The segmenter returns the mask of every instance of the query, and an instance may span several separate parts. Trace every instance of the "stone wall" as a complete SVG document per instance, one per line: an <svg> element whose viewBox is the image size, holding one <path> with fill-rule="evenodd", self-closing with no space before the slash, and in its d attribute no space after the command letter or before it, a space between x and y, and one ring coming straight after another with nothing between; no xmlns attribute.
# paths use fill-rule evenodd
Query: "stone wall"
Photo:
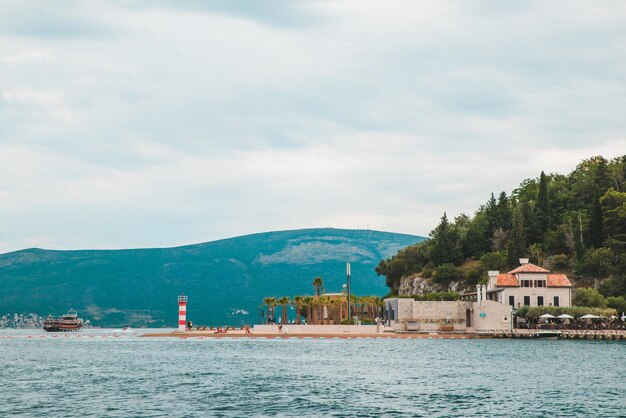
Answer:
<svg viewBox="0 0 626 418"><path fill-rule="evenodd" d="M508 305L488 300L480 303L465 301L417 301L407 298L394 298L385 300L386 307L397 309L396 320L390 321L390 325L397 331L418 331L422 332L441 331L504 331L510 329L512 308ZM471 324L466 324L468 313L471 319Z"/></svg>

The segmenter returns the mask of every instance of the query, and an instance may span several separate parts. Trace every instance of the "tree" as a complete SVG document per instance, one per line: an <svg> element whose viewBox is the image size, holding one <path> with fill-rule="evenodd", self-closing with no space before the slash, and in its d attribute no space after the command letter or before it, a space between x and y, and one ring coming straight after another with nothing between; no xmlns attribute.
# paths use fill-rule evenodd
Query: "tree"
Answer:
<svg viewBox="0 0 626 418"><path fill-rule="evenodd" d="M609 174L608 162L603 156L595 157L595 170L593 178L596 187L602 194L612 186L612 181Z"/></svg>
<svg viewBox="0 0 626 418"><path fill-rule="evenodd" d="M504 191L502 191L499 196L497 204L497 211L496 209L497 217L497 227L508 231L511 229L512 217L512 213L509 199Z"/></svg>
<svg viewBox="0 0 626 418"><path fill-rule="evenodd" d="M274 308L276 305L276 298L272 297L266 297L268 298L264 298L264 302L267 306L267 311L266 324L268 324L271 322L275 321L274 314Z"/></svg>
<svg viewBox="0 0 626 418"><path fill-rule="evenodd" d="M614 252L609 248L600 248L596 249L591 249L586 252L583 258L577 265L577 273L587 277L596 278L604 278L608 277L611 270L614 258Z"/></svg>
<svg viewBox="0 0 626 418"><path fill-rule="evenodd" d="M311 323L313 319L313 315L312 311L313 301L314 298L310 296L304 296L302 300L303 307L307 308L306 309L306 321L307 323Z"/></svg>
<svg viewBox="0 0 626 418"><path fill-rule="evenodd" d="M582 217L579 210L576 215L578 215L574 222L575 228L574 226L574 231L575 249L576 259L581 259L584 254L584 250L585 250L582 232Z"/></svg>
<svg viewBox="0 0 626 418"><path fill-rule="evenodd" d="M491 239L493 251L502 251L506 249L508 240L508 232L501 228L494 229L493 235Z"/></svg>
<svg viewBox="0 0 626 418"><path fill-rule="evenodd" d="M626 299L623 295L618 297L610 297L606 298L607 305L608 307L616 309L617 311L622 313L626 312Z"/></svg>
<svg viewBox="0 0 626 418"><path fill-rule="evenodd" d="M457 269L453 264L449 263L445 263L437 267L433 276L433 281L438 284L442 286L449 286L450 282L460 277L460 275Z"/></svg>
<svg viewBox="0 0 626 418"><path fill-rule="evenodd" d="M603 226L602 209L601 205L600 200L599 190L597 188L594 196L591 217L591 243L593 247L598 248L602 247L602 245L604 238Z"/></svg>
<svg viewBox="0 0 626 418"><path fill-rule="evenodd" d="M524 233L525 239L528 244L538 243L539 239L538 238L539 234L537 230L537 225L533 206L531 204L528 200L524 199L520 199L519 204L519 209L522 220L522 224L524 228Z"/></svg>
<svg viewBox="0 0 626 418"><path fill-rule="evenodd" d="M267 307L266 324L269 324L271 315L271 311L272 303L274 298L268 297L267 297L263 299L263 302Z"/></svg>
<svg viewBox="0 0 626 418"><path fill-rule="evenodd" d="M491 237L493 231L499 227L498 211L498 207L497 202L493 193L492 193L489 200L484 207L484 211L489 227L488 236Z"/></svg>
<svg viewBox="0 0 626 418"><path fill-rule="evenodd" d="M321 276L318 276L314 278L312 285L314 286L316 294L316 296L320 297L320 290L323 286L323 280Z"/></svg>
<svg viewBox="0 0 626 418"><path fill-rule="evenodd" d="M619 157L612 160L609 165L609 176L611 177L612 187L617 191L622 192L626 192L626 155Z"/></svg>
<svg viewBox="0 0 626 418"><path fill-rule="evenodd" d="M607 238L605 243L617 253L621 253L626 252L626 192L620 192L616 191L611 187L599 201L602 209L603 219L603 230Z"/></svg>
<svg viewBox="0 0 626 418"><path fill-rule="evenodd" d="M605 308L606 306L606 301L604 297L597 290L593 288L580 288L576 289L573 300L573 304L576 306L594 307Z"/></svg>
<svg viewBox="0 0 626 418"><path fill-rule="evenodd" d="M290 302L290 301L289 297L285 296L280 298L277 301L278 304L281 305L281 313L282 321L280 321L284 324L288 323L288 317L287 306Z"/></svg>
<svg viewBox="0 0 626 418"><path fill-rule="evenodd" d="M296 324L300 324L301 322L301 310L304 305L303 299L305 299L301 296L294 296L293 301L293 305L295 306L296 310Z"/></svg>
<svg viewBox="0 0 626 418"><path fill-rule="evenodd" d="M507 250L508 254L508 261L510 266L513 266L517 264L519 259L525 257L526 253L526 243L522 216L520 210L516 207L513 211L513 216L511 233L509 238Z"/></svg>
<svg viewBox="0 0 626 418"><path fill-rule="evenodd" d="M489 252L482 255L480 259L481 264L484 270L496 270L501 271L505 269L508 263L507 256L506 252Z"/></svg>
<svg viewBox="0 0 626 418"><path fill-rule="evenodd" d="M545 232L550 229L551 219L550 206L548 192L548 180L544 172L542 171L540 176L539 189L537 199L536 214L537 224L539 231L539 236L542 237Z"/></svg>
<svg viewBox="0 0 626 418"><path fill-rule="evenodd" d="M431 254L431 258L434 264L437 265L445 263L457 263L461 261L462 257L456 232L451 226L448 221L447 214L444 212L439 225L431 233L432 241Z"/></svg>
<svg viewBox="0 0 626 418"><path fill-rule="evenodd" d="M480 211L469 222L465 230L460 235L460 246L464 257L479 257L484 253L490 250L490 235L489 224L486 216L484 212Z"/></svg>

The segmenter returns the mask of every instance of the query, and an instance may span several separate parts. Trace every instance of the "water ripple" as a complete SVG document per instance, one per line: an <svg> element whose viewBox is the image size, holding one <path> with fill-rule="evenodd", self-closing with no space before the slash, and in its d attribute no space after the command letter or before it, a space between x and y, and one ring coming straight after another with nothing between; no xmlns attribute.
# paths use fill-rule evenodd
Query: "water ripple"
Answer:
<svg viewBox="0 0 626 418"><path fill-rule="evenodd" d="M54 416L75 417L98 416L194 417L215 416L439 416L443 417L490 416L518 417L563 416L624 416L626 384L626 344L595 341L457 340L315 339L261 340L196 339L182 340L121 338L9 338L0 340L0 356L3 366L0 370L0 416Z"/></svg>

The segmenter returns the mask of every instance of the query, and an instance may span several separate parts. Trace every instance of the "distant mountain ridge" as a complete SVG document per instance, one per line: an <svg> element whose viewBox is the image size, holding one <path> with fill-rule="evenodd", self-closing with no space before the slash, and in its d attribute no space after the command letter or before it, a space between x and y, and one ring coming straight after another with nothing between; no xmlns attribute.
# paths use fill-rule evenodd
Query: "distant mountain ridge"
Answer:
<svg viewBox="0 0 626 418"><path fill-rule="evenodd" d="M42 315L61 313L69 308L77 309L84 317L101 326L175 326L177 317L176 296L182 292L189 295L188 318L200 324L232 324L255 323L262 297L313 293L312 281L315 276L323 276L326 291L339 291L345 280L345 261L352 262L352 286L356 294L386 294L384 278L378 277L373 269L381 260L390 257L400 249L426 239L420 236L368 230L354 230L323 228L268 232L179 247L120 250L58 250L28 249L0 255L0 314L11 312L33 312Z"/></svg>

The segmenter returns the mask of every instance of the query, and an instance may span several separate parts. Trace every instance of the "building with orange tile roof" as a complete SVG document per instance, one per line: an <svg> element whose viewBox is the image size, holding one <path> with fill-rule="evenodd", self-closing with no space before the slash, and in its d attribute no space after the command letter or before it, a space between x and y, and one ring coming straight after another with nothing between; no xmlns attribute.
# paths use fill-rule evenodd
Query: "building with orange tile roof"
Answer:
<svg viewBox="0 0 626 418"><path fill-rule="evenodd" d="M523 306L557 306L570 307L572 303L572 294L573 286L565 274L557 274L528 262L528 259L520 259L520 266L506 273L501 273L497 271L489 271L489 278L487 289L492 299L512 306L516 308Z"/></svg>

